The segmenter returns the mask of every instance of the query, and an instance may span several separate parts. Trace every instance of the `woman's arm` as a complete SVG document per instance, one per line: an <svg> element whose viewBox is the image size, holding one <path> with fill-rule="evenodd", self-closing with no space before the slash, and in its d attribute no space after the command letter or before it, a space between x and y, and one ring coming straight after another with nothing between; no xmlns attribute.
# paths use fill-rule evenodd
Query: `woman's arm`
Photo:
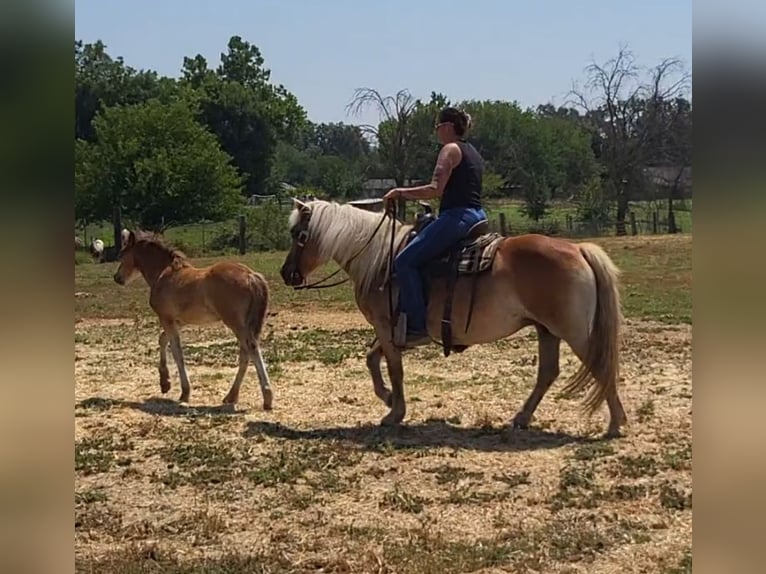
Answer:
<svg viewBox="0 0 766 574"><path fill-rule="evenodd" d="M400 197L411 200L426 200L439 197L443 194L444 189L454 167L459 164L462 154L458 145L453 142L442 147L437 158L431 181L430 183L422 186L395 188L386 193L383 199L388 200L394 199Z"/></svg>

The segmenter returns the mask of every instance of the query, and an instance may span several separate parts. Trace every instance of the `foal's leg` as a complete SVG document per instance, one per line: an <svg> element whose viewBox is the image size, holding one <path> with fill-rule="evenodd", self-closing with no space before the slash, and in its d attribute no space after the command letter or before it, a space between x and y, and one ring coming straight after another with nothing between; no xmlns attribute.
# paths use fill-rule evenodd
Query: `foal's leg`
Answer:
<svg viewBox="0 0 766 574"><path fill-rule="evenodd" d="M527 428L538 405L552 384L559 374L559 365L560 339L552 334L544 326L536 324L538 335L538 355L539 353L537 380L536 384L520 411L513 417L513 428Z"/></svg>
<svg viewBox="0 0 766 574"><path fill-rule="evenodd" d="M163 329L159 336L159 348L160 358L159 362L160 388L163 395L170 390L169 371L167 365L167 350L169 339L165 330Z"/></svg>
<svg viewBox="0 0 766 574"><path fill-rule="evenodd" d="M402 355L401 351L388 344L382 349L385 356L392 389L390 399L391 410L381 421L381 425L386 426L393 426L399 424L404 419L406 412L406 406L403 387L403 372Z"/></svg>
<svg viewBox="0 0 766 574"><path fill-rule="evenodd" d="M388 406L392 407L392 395L390 390L386 387L381 370L381 362L383 355L382 346L377 340L367 353L366 362L368 369L372 378L375 395Z"/></svg>
<svg viewBox="0 0 766 574"><path fill-rule="evenodd" d="M254 350L251 356L255 366L261 388L263 400L263 410L272 410L273 394L270 385L269 377L267 371L259 344L256 342Z"/></svg>
<svg viewBox="0 0 766 574"><path fill-rule="evenodd" d="M181 395L178 401L183 403L188 402L190 397L190 382L186 371L180 337L177 329L174 325L170 327L164 327L170 340L170 348L177 367L181 384Z"/></svg>
<svg viewBox="0 0 766 574"><path fill-rule="evenodd" d="M238 401L239 393L241 384L246 373L249 362L249 352L241 342L239 352L239 367L231 387L228 393L224 398L222 402L226 404L236 404Z"/></svg>

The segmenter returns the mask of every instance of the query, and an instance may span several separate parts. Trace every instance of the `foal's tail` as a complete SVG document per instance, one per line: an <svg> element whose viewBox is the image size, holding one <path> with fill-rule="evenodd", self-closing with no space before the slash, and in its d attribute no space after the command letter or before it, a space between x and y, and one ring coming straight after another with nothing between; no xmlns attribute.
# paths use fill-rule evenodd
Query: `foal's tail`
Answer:
<svg viewBox="0 0 766 574"><path fill-rule="evenodd" d="M580 368L566 385L566 391L583 391L595 377L595 384L590 390L585 400L585 407L589 413L593 414L611 392L615 392L619 376L620 328L623 320L618 283L620 271L602 248L595 244L586 242L579 244L581 253L595 274L597 295L597 300L592 330L589 337L586 355Z"/></svg>
<svg viewBox="0 0 766 574"><path fill-rule="evenodd" d="M249 283L251 295L249 305L246 316L246 324L248 332L247 345L250 352L255 352L261 335L267 311L269 299L269 291L268 284L264 276L257 272L253 272L249 277Z"/></svg>

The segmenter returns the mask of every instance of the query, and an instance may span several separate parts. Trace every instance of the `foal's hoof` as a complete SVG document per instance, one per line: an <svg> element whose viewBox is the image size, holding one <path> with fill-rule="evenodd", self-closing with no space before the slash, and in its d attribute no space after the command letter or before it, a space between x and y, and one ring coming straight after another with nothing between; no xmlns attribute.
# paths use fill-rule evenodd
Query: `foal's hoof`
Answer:
<svg viewBox="0 0 766 574"><path fill-rule="evenodd" d="M621 438L624 436L620 429L618 428L609 428L604 435L604 439L610 440L614 439Z"/></svg>
<svg viewBox="0 0 766 574"><path fill-rule="evenodd" d="M267 390L263 390L263 409L267 411L272 410L273 394L270 389L265 389Z"/></svg>
<svg viewBox="0 0 766 574"><path fill-rule="evenodd" d="M169 378L166 374L164 377L161 373L160 378L160 389L162 394L166 394L170 389L171 385L170 384Z"/></svg>
<svg viewBox="0 0 766 574"><path fill-rule="evenodd" d="M232 405L236 404L238 401L238 396L233 396L229 394L227 394L222 401L223 404L227 404Z"/></svg>
<svg viewBox="0 0 766 574"><path fill-rule="evenodd" d="M188 405L190 397L190 395L188 394L183 394L179 397L178 402L184 405Z"/></svg>

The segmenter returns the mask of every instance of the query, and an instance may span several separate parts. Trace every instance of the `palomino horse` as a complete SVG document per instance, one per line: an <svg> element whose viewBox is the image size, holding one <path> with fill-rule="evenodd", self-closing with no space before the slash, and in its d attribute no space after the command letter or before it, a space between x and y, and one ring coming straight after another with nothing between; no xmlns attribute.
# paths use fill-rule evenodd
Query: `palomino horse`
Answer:
<svg viewBox="0 0 766 574"><path fill-rule="evenodd" d="M183 253L166 245L160 238L146 234L136 235L131 231L119 254L120 264L114 276L114 281L123 286L140 273L150 287L149 304L158 316L162 330L159 336L160 358L159 364L160 388L163 394L170 390L166 351L169 345L179 373L182 391L179 401L184 403L189 401L191 389L185 366L179 331L182 325L204 325L221 321L233 331L239 343L239 368L232 385L223 402L233 404L238 402L240 387L250 361L254 362L262 393L264 410L272 408L272 391L260 349L259 341L268 306L269 288L264 276L237 262L224 261L202 268L195 268Z"/></svg>
<svg viewBox="0 0 766 574"><path fill-rule="evenodd" d="M428 330L432 339L445 332L442 323L450 322L451 350L461 352L470 346L487 343L509 336L529 325L537 328L539 360L536 385L512 421L515 428L527 428L540 401L559 374L560 340L564 340L583 363L566 385L567 392L589 390L584 403L590 415L606 400L610 416L607 435L616 437L627 418L618 395L620 329L622 317L618 287L619 271L600 246L585 242L579 244L535 234L512 237L477 232L446 253L458 253L453 268L461 269L459 276L428 272ZM396 280L387 281L392 249L397 253L416 230L389 217L342 204L318 200L306 203L296 200L288 221L293 243L280 272L285 284L306 289L305 279L312 271L332 259L346 272L353 285L357 305L378 336L366 357L376 395L392 409L382 420L381 425L397 425L407 413L403 385L402 348L396 345L391 318L391 300L396 298ZM379 364L385 356L392 390L386 388ZM443 319L442 309L451 309Z"/></svg>

